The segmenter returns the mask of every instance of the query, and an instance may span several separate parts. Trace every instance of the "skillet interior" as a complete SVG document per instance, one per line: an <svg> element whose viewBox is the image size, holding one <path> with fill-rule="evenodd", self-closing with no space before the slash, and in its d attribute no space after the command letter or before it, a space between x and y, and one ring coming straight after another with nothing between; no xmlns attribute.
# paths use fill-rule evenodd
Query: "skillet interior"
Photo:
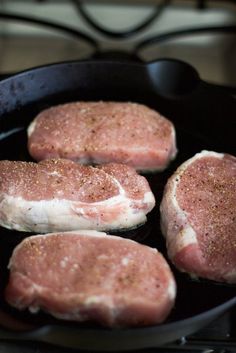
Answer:
<svg viewBox="0 0 236 353"><path fill-rule="evenodd" d="M31 160L27 150L26 127L39 111L53 105L65 102L79 100L100 100L133 101L145 104L157 110L174 122L177 133L177 143L179 152L176 159L164 173L146 175L159 205L166 180L183 161L204 149L235 154L234 134L236 105L234 100L214 87L200 80L195 70L182 62L171 60L160 60L146 65L133 63L105 62L79 62L58 64L31 70L12 77L0 83L0 128L0 159L21 160ZM71 347L101 350L118 350L117 342L120 350L157 346L194 332L202 327L236 303L235 287L202 280L194 281L173 269L177 281L178 293L175 307L168 319L164 324L147 328L115 330L102 329L92 324L67 323L52 318L45 314L31 315L25 312L21 313L9 307L4 301L3 295L8 276L7 264L13 248L23 237L30 234L9 231L0 227L0 246L3 251L0 258L1 279L0 284L0 310L25 323L30 323L33 329L25 333L16 333L12 330L8 331L0 331L0 337L41 340ZM146 224L136 230L130 231L127 235L136 240L157 248L166 255L165 245L159 227L159 210L157 206L151 213Z"/></svg>

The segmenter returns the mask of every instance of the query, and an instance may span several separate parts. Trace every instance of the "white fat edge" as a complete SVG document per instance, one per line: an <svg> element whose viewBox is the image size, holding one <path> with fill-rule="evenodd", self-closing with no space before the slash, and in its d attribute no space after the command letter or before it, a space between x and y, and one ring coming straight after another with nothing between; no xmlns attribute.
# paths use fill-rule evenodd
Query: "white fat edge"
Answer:
<svg viewBox="0 0 236 353"><path fill-rule="evenodd" d="M149 191L144 193L144 195L142 199L132 199L128 197L124 194L125 195L121 195L121 194L111 198L104 201L98 202L93 203L93 206L90 207L99 206L103 206L103 203L105 207L110 207L121 204L127 205L127 206L131 211L132 214L135 210L135 213L138 209L138 212L147 214L147 213L151 211L155 205L155 199L154 194L151 192L153 191ZM139 205L143 205L144 204L148 205L147 206L147 210L146 208L145 213L143 210L139 210ZM83 209L83 205L82 203L82 207Z"/></svg>
<svg viewBox="0 0 236 353"><path fill-rule="evenodd" d="M176 192L176 189L179 182L183 173L184 173L188 166L190 165L197 160L202 158L203 157L207 157L224 158L224 154L222 153L215 152L211 151L203 150L181 164L177 169L175 173L174 173L172 177L173 179L173 186L174 184L172 196L175 196ZM173 200L175 200L175 197L173 197ZM176 202L175 207L177 204Z"/></svg>
<svg viewBox="0 0 236 353"><path fill-rule="evenodd" d="M171 180L171 185L168 190L168 196L166 193L165 197L168 198L168 203L171 203L171 209L173 209L178 220L178 224L183 225L183 229L177 235L177 243L178 251L184 247L190 244L196 244L197 242L196 234L192 227L190 226L188 221L186 212L182 210L179 205L176 198L176 193L177 187L182 175L185 171L187 166L191 163L189 159L181 165L172 176L170 180ZM167 232L168 233L163 235L168 239L169 235L168 228L167 224L165 224ZM163 212L162 206L163 208L163 199L160 205L161 216Z"/></svg>
<svg viewBox="0 0 236 353"><path fill-rule="evenodd" d="M171 130L172 145L170 156L170 160L174 160L178 152L177 146L176 135L176 131L174 126L172 123Z"/></svg>
<svg viewBox="0 0 236 353"><path fill-rule="evenodd" d="M125 191L121 186L119 182L115 179L114 180L119 188L119 194L108 199L96 202L93 202L91 205L85 202L76 201L81 206L74 205L73 208L76 212L81 212L81 214L85 213L84 211L84 207L86 207L86 209L90 208L92 212L96 212L96 210L97 206L101 207L102 206L106 208L108 208L116 205L123 204L127 206L127 209L131 209L132 214L134 209L133 205L137 204L146 204L151 206L145 210L145 214L147 214L155 205L155 199L154 195L151 190L144 193L144 195L142 199L132 199L126 196L126 192ZM140 213L144 213L144 211L139 209Z"/></svg>
<svg viewBox="0 0 236 353"><path fill-rule="evenodd" d="M41 230L43 233L47 233L50 231L44 231L44 227L46 229L48 225L55 228L58 221L60 224L60 218L63 213L65 219L67 217L66 223L70 224L70 221L72 221L72 225L71 231L78 231L78 225L76 226L73 222L79 223L78 221L85 222L81 225L88 228L86 229L90 229L88 221L71 212L72 207L74 202L72 201L60 199L47 200L35 201L30 201L26 200L21 197L15 197L11 196L4 194L6 195L2 195L1 210L7 214L7 221L5 222L1 219L1 225L9 229L13 228L17 230L24 231L32 231L32 226L35 222L36 225L41 225ZM68 230L63 228L66 224L61 223L62 229L58 230L51 231L51 233L56 233L66 231ZM22 224L23 221L27 222L26 211L31 218L29 223ZM17 221L22 222L17 225ZM37 226L35 230L37 233ZM83 228L81 226L81 231Z"/></svg>
<svg viewBox="0 0 236 353"><path fill-rule="evenodd" d="M153 193L150 188L150 191L146 191L144 194L143 198L141 199L136 200L136 199L133 200L128 197L126 197L126 193L124 189L118 180L114 177L112 177L113 181L115 182L119 189L120 195L125 196L126 199L131 200L136 203L144 203L149 204L151 205L150 209L152 209L155 205L155 198ZM151 210L147 210L148 213Z"/></svg>
<svg viewBox="0 0 236 353"><path fill-rule="evenodd" d="M200 158L203 157L209 157L222 158L220 159L224 158L225 154L224 153L214 152L215 151L202 150L201 152L196 154L194 157Z"/></svg>
<svg viewBox="0 0 236 353"><path fill-rule="evenodd" d="M117 206L122 205L123 210L127 211L126 212L125 214L127 219L128 220L130 216L132 218L137 218L133 216L137 215L136 216L140 215L145 222L146 218L146 215L149 211L149 209L145 210L145 211L134 206L137 204L137 207L139 203L143 204L143 200L135 200L128 198L124 195L119 194L119 195L113 197L103 201L99 202L95 202L90 205L88 203L78 202L77 203L77 204L72 205L72 209L77 213L81 213L79 214L84 215L89 211L99 215L102 208L105 211L107 208L108 210L117 205ZM146 198L148 200L152 200L154 199L149 196L151 195L147 195ZM124 218L124 212L123 214L118 217ZM126 221L125 224L127 223Z"/></svg>
<svg viewBox="0 0 236 353"><path fill-rule="evenodd" d="M112 175L108 174L111 178L113 181L117 186L119 190L119 194L122 196L125 196L126 194L125 190L122 186L120 182L114 177Z"/></svg>
<svg viewBox="0 0 236 353"><path fill-rule="evenodd" d="M126 212L126 217L124 217L124 213L118 215L115 221L113 224L105 223L97 224L96 218L92 219L87 218L78 214L78 202L60 199L33 201L29 201L25 200L21 197L16 197L5 195L1 203L2 212L7 213L7 221L1 221L1 225L7 228L23 231L32 231L42 233L50 233L68 231L68 223L70 226L70 231L86 229L108 230L123 228L130 228L138 224L144 223L146 220L146 215L141 209L140 212L135 212L131 207L129 199L124 199L120 196L119 203L122 199L122 207ZM94 205L90 210L88 205L84 204L88 210L97 212L99 216L99 212ZM106 208L110 209L111 205L106 203ZM27 220L26 213L27 209L29 218Z"/></svg>
<svg viewBox="0 0 236 353"><path fill-rule="evenodd" d="M220 158L224 158L224 153L220 153L212 151L204 150L203 150L200 152L195 154L195 155L184 162L178 167L175 173L179 174L183 174L183 173L187 167L195 161L202 158L203 157L211 157Z"/></svg>
<svg viewBox="0 0 236 353"><path fill-rule="evenodd" d="M145 192L143 200L144 203L152 204L153 202L153 207L155 206L155 202L156 202L154 195L152 191L147 191L149 192Z"/></svg>
<svg viewBox="0 0 236 353"><path fill-rule="evenodd" d="M158 248L153 248L149 246L148 246L151 252L152 250L153 253L157 253L162 254L156 249ZM147 246L146 244L145 246Z"/></svg>
<svg viewBox="0 0 236 353"><path fill-rule="evenodd" d="M167 288L168 297L172 300L174 300L176 297L177 292L177 288L175 280L172 278L169 283L168 290Z"/></svg>
<svg viewBox="0 0 236 353"><path fill-rule="evenodd" d="M111 197L108 199L107 199L100 201L89 203L81 201L74 201L75 205L76 203L81 205L78 209L81 207L82 208L84 207L93 209L91 208L98 206L107 206L109 203L109 207L113 206L114 205L119 204L125 200L127 200L127 197L123 194L118 194L118 195ZM76 204L74 209L77 209Z"/></svg>
<svg viewBox="0 0 236 353"><path fill-rule="evenodd" d="M30 137L34 131L36 126L37 120L37 118L35 118L30 124L28 127L27 132L28 137Z"/></svg>
<svg viewBox="0 0 236 353"><path fill-rule="evenodd" d="M178 224L180 221L184 228L177 234L178 240L178 251L188 245L192 244L196 244L198 243L195 230L193 228L189 223L186 212L181 209L177 201L176 196L176 192L178 184L181 179L182 174L184 173L188 166L195 162L195 161L204 157L208 157L223 158L225 154L211 151L203 150L181 164L171 178L172 187L168 191L168 199L171 200L172 206L179 219Z"/></svg>
<svg viewBox="0 0 236 353"><path fill-rule="evenodd" d="M196 235L196 233L193 228L189 225L186 225L178 234L178 249L180 250L185 247L192 244L196 244L198 243Z"/></svg>
<svg viewBox="0 0 236 353"><path fill-rule="evenodd" d="M178 223L180 223L180 221L183 226L183 227L179 233L177 234L178 240L178 251L187 246L191 244L195 244L198 243L195 230L192 227L189 223L188 219L187 214L179 205L177 201L176 194L178 184L182 174L184 173L185 169L182 169L182 170L178 172L178 176L174 177L172 181L173 185L171 189L168 196L169 200L171 200L172 206L173 207L178 218Z"/></svg>
<svg viewBox="0 0 236 353"><path fill-rule="evenodd" d="M0 133L0 140L2 140L6 138L11 135L23 130L24 130L24 127L17 127L19 128L15 128L5 132Z"/></svg>

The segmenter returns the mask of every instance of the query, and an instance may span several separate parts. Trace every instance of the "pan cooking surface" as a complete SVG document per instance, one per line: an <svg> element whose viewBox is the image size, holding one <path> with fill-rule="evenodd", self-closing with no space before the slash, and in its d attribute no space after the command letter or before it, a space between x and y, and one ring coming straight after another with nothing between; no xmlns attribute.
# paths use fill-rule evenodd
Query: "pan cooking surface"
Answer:
<svg viewBox="0 0 236 353"><path fill-rule="evenodd" d="M29 123L39 111L55 104L78 100L100 100L133 101L145 104L157 110L174 122L176 128L178 152L177 157L164 172L146 175L156 199L157 207L148 215L148 222L137 229L127 232L123 235L158 249L166 256L166 250L159 224L159 208L164 186L168 178L182 162L204 149L234 154L234 118L236 105L233 99L200 80L194 71L186 65L169 59L146 65L136 64L92 62L61 64L29 71L0 83L1 107L0 159L19 160L32 160L28 154L26 129ZM32 314L13 309L4 302L4 291L8 278L7 265L13 249L28 233L21 233L0 228L0 245L1 249L0 266L1 275L0 288L0 323L3 328L8 327L8 331L0 330L0 337L41 340L48 342L75 348L105 350L116 350L119 342L119 350L151 347L166 343L198 330L236 303L235 286L217 283L205 280L194 280L172 268L177 282L177 297L175 306L167 320L162 325L145 328L109 330L90 323L81 324L57 320L44 313ZM10 318L16 319L21 325L11 323ZM171 68L171 77L168 77L168 67ZM53 78L47 86L49 77ZM15 332L21 328L23 332ZM171 81L166 85L166 79ZM163 74L158 76L159 71Z"/></svg>

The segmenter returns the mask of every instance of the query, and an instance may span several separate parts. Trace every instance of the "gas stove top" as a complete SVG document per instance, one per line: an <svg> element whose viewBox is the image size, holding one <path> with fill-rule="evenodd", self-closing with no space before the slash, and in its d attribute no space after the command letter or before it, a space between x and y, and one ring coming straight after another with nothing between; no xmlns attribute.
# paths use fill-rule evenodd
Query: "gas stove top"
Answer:
<svg viewBox="0 0 236 353"><path fill-rule="evenodd" d="M203 80L226 86L236 86L235 62L236 58L236 8L235 1L177 0L154 0L150 1L132 0L125 2L103 1L102 5L99 1L84 3L78 0L64 1L38 1L30 0L26 1L14 0L10 1L2 0L0 4L0 46L1 52L0 73L11 73L45 64L63 61L105 57L122 59L129 58L145 61L150 61L162 58L173 58L182 60L194 66Z"/></svg>

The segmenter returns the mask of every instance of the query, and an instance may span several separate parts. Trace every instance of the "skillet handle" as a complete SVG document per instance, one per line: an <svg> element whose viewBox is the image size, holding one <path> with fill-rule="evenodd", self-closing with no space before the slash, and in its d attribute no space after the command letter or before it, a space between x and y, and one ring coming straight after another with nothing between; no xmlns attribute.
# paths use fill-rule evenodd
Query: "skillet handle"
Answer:
<svg viewBox="0 0 236 353"><path fill-rule="evenodd" d="M219 84L210 83L206 81L203 81L204 84L207 89L210 89L215 91L216 92L221 93L225 95L232 96L230 97L236 98L236 87L232 86L218 85Z"/></svg>
<svg viewBox="0 0 236 353"><path fill-rule="evenodd" d="M225 95L231 96L236 95L236 87L225 86L207 82L201 79L197 71L194 67L187 63L179 60L173 59L159 59L161 60L154 61L147 64L147 67L149 78L155 90L162 96L168 98L172 98L176 99L181 98L186 98L197 91L200 88L212 93L221 93Z"/></svg>
<svg viewBox="0 0 236 353"><path fill-rule="evenodd" d="M169 98L177 98L188 95L195 91L202 82L197 71L190 65L182 61L174 59L163 59L148 63L147 67L149 78L154 88L159 95Z"/></svg>

